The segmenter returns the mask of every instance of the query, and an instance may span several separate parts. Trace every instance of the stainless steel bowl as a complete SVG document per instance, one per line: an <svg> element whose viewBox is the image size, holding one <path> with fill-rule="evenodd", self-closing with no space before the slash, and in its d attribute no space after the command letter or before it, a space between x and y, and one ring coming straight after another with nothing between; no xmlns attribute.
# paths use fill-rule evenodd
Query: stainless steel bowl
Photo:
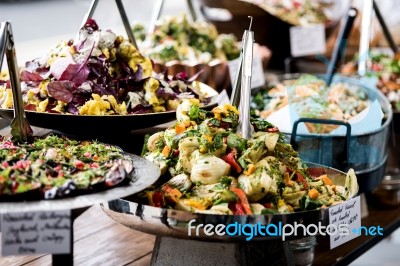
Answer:
<svg viewBox="0 0 400 266"><path fill-rule="evenodd" d="M265 225L272 224L276 225L280 224L302 224L306 226L310 224L316 224L320 223L325 226L329 224L329 208L320 209L308 211L303 211L286 214L254 215L221 215L194 213L177 210L160 208L154 207L139 203L140 198L132 198L128 200L119 199L101 205L104 212L117 222L132 229L155 235L186 239L229 242L239 242L246 241L246 236L243 235L239 236L219 236L215 234L211 236L205 234L203 226L199 231L197 236L194 227L189 227L190 221L195 220L191 225L208 224L217 225L221 224L226 225L237 223L241 225L248 224L258 224ZM307 163L310 169L321 174L328 174L329 176L336 185L344 185L346 177L345 173L332 168L310 163ZM275 240L281 240L281 236L264 236L256 235L252 240L258 241Z"/></svg>

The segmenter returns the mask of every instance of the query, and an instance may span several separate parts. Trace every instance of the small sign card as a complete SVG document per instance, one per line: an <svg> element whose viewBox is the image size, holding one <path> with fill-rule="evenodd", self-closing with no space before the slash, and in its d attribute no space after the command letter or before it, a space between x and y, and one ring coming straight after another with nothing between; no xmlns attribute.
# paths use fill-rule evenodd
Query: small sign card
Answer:
<svg viewBox="0 0 400 266"><path fill-rule="evenodd" d="M251 88L257 88L265 85L265 80L264 71L261 58L256 51L254 51L252 65L252 67ZM231 82L232 86L234 86L234 82L235 82L238 69L239 62L239 58L228 62L228 65Z"/></svg>
<svg viewBox="0 0 400 266"><path fill-rule="evenodd" d="M330 234L330 248L332 249L345 243L359 236L359 231L361 227L361 217L360 198L359 196L340 204L329 208L329 220L330 226L327 226L327 230L332 229L331 233L334 229L336 233Z"/></svg>
<svg viewBox="0 0 400 266"><path fill-rule="evenodd" d="M70 232L72 230L71 225L71 214L69 209L64 211L29 212L12 213L2 214L1 216L2 234L2 256L15 255L42 254L48 253L55 254L66 254L70 253L70 245L71 241Z"/></svg>
<svg viewBox="0 0 400 266"><path fill-rule="evenodd" d="M311 25L290 27L290 39L291 53L292 57L297 57L304 56L321 54L326 52L325 29L324 24L315 24Z"/></svg>

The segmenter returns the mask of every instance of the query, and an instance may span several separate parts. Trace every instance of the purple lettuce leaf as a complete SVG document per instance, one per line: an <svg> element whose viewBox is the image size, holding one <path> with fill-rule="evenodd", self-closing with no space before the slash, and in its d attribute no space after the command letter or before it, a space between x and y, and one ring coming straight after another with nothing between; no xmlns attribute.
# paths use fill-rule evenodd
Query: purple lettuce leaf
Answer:
<svg viewBox="0 0 400 266"><path fill-rule="evenodd" d="M85 63L81 63L83 64L69 64L65 70L63 72L59 78L60 81L65 80L71 81L78 85L78 86L84 82L86 81L90 71L88 67L87 67Z"/></svg>
<svg viewBox="0 0 400 266"><path fill-rule="evenodd" d="M128 112L131 114L139 114L150 113L154 112L152 111L152 107L151 105L147 105L139 104L137 105Z"/></svg>
<svg viewBox="0 0 400 266"><path fill-rule="evenodd" d="M76 105L77 106L83 106L85 103L86 102L91 99L91 94L89 93L74 93L72 101L69 103L72 103Z"/></svg>
<svg viewBox="0 0 400 266"><path fill-rule="evenodd" d="M89 53L87 57L83 63L79 64L69 65L60 78L69 77L64 79L69 80L70 80L77 84L78 86L84 82L87 81L90 71L89 67L87 65L89 58L90 58L94 48L94 42Z"/></svg>
<svg viewBox="0 0 400 266"><path fill-rule="evenodd" d="M34 82L38 82L43 81L43 80L42 76L36 73L32 73L25 70L22 70L20 74L20 80L26 82L32 81Z"/></svg>
<svg viewBox="0 0 400 266"><path fill-rule="evenodd" d="M173 91L174 90L169 90L166 88L161 87L156 90L156 95L158 98L167 99L175 99L177 98L179 94Z"/></svg>
<svg viewBox="0 0 400 266"><path fill-rule="evenodd" d="M76 89L75 84L71 81L54 81L52 82L51 82L47 85L47 89L49 93L49 95L55 98L56 100L61 101L66 103L70 103L74 97L73 93Z"/></svg>
<svg viewBox="0 0 400 266"><path fill-rule="evenodd" d="M74 103L69 103L67 107L68 112L72 114L77 115L79 114L79 110L78 109Z"/></svg>

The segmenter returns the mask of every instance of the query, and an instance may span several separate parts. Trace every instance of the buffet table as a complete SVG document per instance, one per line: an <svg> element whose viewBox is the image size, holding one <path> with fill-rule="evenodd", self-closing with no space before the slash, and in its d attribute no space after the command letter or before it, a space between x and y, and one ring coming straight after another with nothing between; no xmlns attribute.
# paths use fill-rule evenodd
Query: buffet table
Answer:
<svg viewBox="0 0 400 266"><path fill-rule="evenodd" d="M94 265L99 263L107 265L149 265L151 262L151 258L154 246L155 236L139 232L120 225L108 217L97 204L89 209L77 218L74 224L74 259L75 265ZM329 249L329 238L325 237L318 237L318 244L315 250L315 256L314 265L347 265L359 257L388 236L400 226L400 207L392 209L384 209L374 206L373 202L370 202L368 209L369 215L362 219L362 225L367 226L380 225L383 229L383 236L361 236L332 250ZM105 136L103 140L120 146L129 152L140 154L144 134L159 131L160 127L154 127L146 129L133 131L131 133L117 139ZM35 255L33 256L22 256L2 257L0 260L0 265L51 265L51 255ZM38 128L34 128L35 134L43 134L48 132L48 130ZM7 135L9 132L9 127L0 131L0 135ZM164 124L161 128L169 125Z"/></svg>

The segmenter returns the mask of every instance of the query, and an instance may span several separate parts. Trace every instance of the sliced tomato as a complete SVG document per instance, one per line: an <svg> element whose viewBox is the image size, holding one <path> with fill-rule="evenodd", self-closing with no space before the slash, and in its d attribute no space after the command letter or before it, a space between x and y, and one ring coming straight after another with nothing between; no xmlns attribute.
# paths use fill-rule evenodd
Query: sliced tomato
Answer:
<svg viewBox="0 0 400 266"><path fill-rule="evenodd" d="M235 193L238 197L243 208L245 212L245 214L252 215L253 213L250 206L249 202L245 193L242 189L238 188L231 187L230 190Z"/></svg>
<svg viewBox="0 0 400 266"><path fill-rule="evenodd" d="M267 128L266 131L270 133L274 133L279 132L279 131L278 127L274 127L270 128Z"/></svg>
<svg viewBox="0 0 400 266"><path fill-rule="evenodd" d="M164 193L161 191L154 191L153 195L152 196L153 206L156 207L160 207L160 208L165 206L165 202Z"/></svg>
<svg viewBox="0 0 400 266"><path fill-rule="evenodd" d="M244 215L246 214L242 206L239 202L232 202L228 204L228 208L232 211L234 215Z"/></svg>
<svg viewBox="0 0 400 266"><path fill-rule="evenodd" d="M302 175L302 174L298 172L296 173L298 181L302 183L303 184L303 188L307 189L308 187L307 181L305 179Z"/></svg>
<svg viewBox="0 0 400 266"><path fill-rule="evenodd" d="M222 159L231 166L232 170L233 168L236 173L241 173L242 169L240 165L237 162L235 158L237 152L235 148L233 148L229 153L225 155Z"/></svg>
<svg viewBox="0 0 400 266"><path fill-rule="evenodd" d="M268 203L265 203L262 205L266 208L270 209L274 209L274 204L271 202L266 202Z"/></svg>

